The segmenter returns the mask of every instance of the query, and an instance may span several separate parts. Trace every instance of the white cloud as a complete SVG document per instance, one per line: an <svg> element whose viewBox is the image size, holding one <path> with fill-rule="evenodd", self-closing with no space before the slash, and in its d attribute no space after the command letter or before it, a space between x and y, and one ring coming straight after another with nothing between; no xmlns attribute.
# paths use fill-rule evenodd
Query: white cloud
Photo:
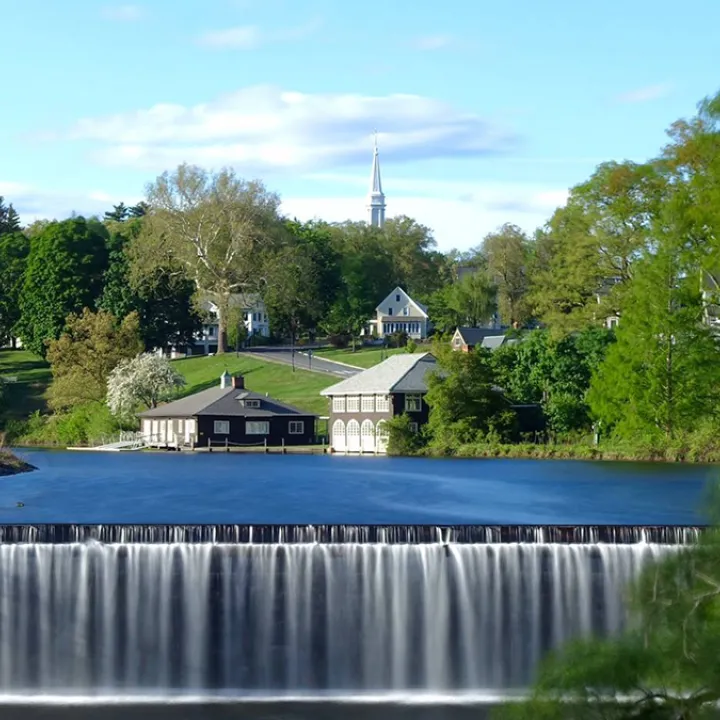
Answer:
<svg viewBox="0 0 720 720"><path fill-rule="evenodd" d="M660 99L669 95L672 90L672 86L668 83L663 83L639 88L620 94L616 98L618 102L631 104L636 103L642 103Z"/></svg>
<svg viewBox="0 0 720 720"><path fill-rule="evenodd" d="M322 22L321 18L315 18L301 25L273 30L272 32L264 32L256 25L247 25L205 32L199 36L198 43L203 46L218 49L228 49L251 50L265 44L285 42L301 39L313 33L320 28Z"/></svg>
<svg viewBox="0 0 720 720"><path fill-rule="evenodd" d="M69 135L72 139L97 141L101 146L96 155L101 162L158 171L185 162L217 167L228 164L241 165L245 174L304 169L320 169L366 161L372 130L377 127L384 159L397 162L441 158L475 157L503 153L515 146L518 140L511 132L495 126L476 114L460 111L445 103L424 96L401 94L370 96L355 94L307 94L264 85L245 88L207 103L190 106L162 104L124 114L80 120Z"/></svg>
<svg viewBox="0 0 720 720"><path fill-rule="evenodd" d="M140 19L144 16L144 9L137 5L127 4L123 5L119 5L107 6L102 9L102 14L105 19L116 21L136 21Z"/></svg>
<svg viewBox="0 0 720 720"><path fill-rule="evenodd" d="M412 43L413 47L416 49L424 51L429 51L442 49L450 46L453 42L452 36L445 34L437 34L435 35L423 36L415 38Z"/></svg>
<svg viewBox="0 0 720 720"><path fill-rule="evenodd" d="M259 27L249 25L221 30L207 32L201 35L198 41L200 45L221 49L242 49L246 50L255 48L260 44L261 38Z"/></svg>

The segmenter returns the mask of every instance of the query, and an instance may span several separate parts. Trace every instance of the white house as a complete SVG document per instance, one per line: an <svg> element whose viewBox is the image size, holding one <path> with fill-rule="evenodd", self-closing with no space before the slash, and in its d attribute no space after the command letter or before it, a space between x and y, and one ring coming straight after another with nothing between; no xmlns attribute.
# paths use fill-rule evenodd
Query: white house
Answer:
<svg viewBox="0 0 720 720"><path fill-rule="evenodd" d="M200 307L206 318L201 331L196 336L192 345L185 349L174 348L169 355L172 359L193 355L206 355L217 352L219 325L217 320L218 314L218 307L212 300L205 300L200 303ZM230 305L235 308L240 307L244 324L249 336L270 337L269 321L265 305L261 297L257 294L235 294L230 297Z"/></svg>
<svg viewBox="0 0 720 720"><path fill-rule="evenodd" d="M429 327L429 319L427 307L414 300L401 287L397 287L376 307L376 317L369 322L370 333L382 338L397 332L405 332L411 338L418 340L427 339Z"/></svg>

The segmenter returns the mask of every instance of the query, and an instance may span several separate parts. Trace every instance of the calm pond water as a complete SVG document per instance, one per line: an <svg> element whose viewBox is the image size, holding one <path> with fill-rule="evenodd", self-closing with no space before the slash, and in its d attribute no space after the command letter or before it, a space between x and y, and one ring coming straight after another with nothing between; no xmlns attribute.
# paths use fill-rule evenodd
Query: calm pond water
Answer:
<svg viewBox="0 0 720 720"><path fill-rule="evenodd" d="M396 458L269 455L149 453L106 453L20 450L18 454L40 469L35 472L0 479L0 523L89 523L374 524L691 524L704 522L702 511L705 484L719 473L717 467L566 461L414 459Z"/></svg>

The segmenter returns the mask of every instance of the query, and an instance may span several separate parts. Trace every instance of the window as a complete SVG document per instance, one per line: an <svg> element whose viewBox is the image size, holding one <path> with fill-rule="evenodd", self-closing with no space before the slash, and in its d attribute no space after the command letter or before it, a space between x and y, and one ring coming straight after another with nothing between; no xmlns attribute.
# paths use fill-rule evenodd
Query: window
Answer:
<svg viewBox="0 0 720 720"><path fill-rule="evenodd" d="M299 435L304 434L304 421L289 421L289 428L288 432L292 435Z"/></svg>
<svg viewBox="0 0 720 720"><path fill-rule="evenodd" d="M209 337L215 337L216 333L216 329L215 326L209 326L208 331Z"/></svg>
<svg viewBox="0 0 720 720"><path fill-rule="evenodd" d="M214 434L218 435L219 434L223 434L227 435L230 431L230 425L229 421L214 421Z"/></svg>
<svg viewBox="0 0 720 720"><path fill-rule="evenodd" d="M178 434L182 434L184 431L184 421L183 419L179 419L178 422Z"/></svg>
<svg viewBox="0 0 720 720"><path fill-rule="evenodd" d="M371 396L362 396L361 404L362 408L362 412L366 413L371 413L375 411L375 401L374 396L370 395Z"/></svg>
<svg viewBox="0 0 720 720"><path fill-rule="evenodd" d="M332 408L333 412L340 413L345 412L345 398L341 396L339 397L335 396L337 397L333 397Z"/></svg>
<svg viewBox="0 0 720 720"><path fill-rule="evenodd" d="M418 432L418 423L416 422L413 422L409 423L409 428L411 432L416 433Z"/></svg>
<svg viewBox="0 0 720 720"><path fill-rule="evenodd" d="M396 302L400 303L401 298L400 294L396 294Z"/></svg>
<svg viewBox="0 0 720 720"><path fill-rule="evenodd" d="M351 413L360 412L360 398L356 396L352 397L347 397L347 412Z"/></svg>
<svg viewBox="0 0 720 720"><path fill-rule="evenodd" d="M259 408L260 406L260 400L258 399L249 399L245 400L245 406L251 408Z"/></svg>
<svg viewBox="0 0 720 720"><path fill-rule="evenodd" d="M389 412L390 408L389 396L378 395L376 398L376 412Z"/></svg>
<svg viewBox="0 0 720 720"><path fill-rule="evenodd" d="M403 310L403 316L408 316L409 314L409 309L408 307L404 307Z"/></svg>
<svg viewBox="0 0 720 720"><path fill-rule="evenodd" d="M390 307L388 309L388 315L391 316L393 315L393 309L394 308Z"/></svg>
<svg viewBox="0 0 720 720"><path fill-rule="evenodd" d="M269 421L246 421L246 435L269 435Z"/></svg>
<svg viewBox="0 0 720 720"><path fill-rule="evenodd" d="M419 395L405 395L405 410L408 412L419 412L421 409L422 397Z"/></svg>
<svg viewBox="0 0 720 720"><path fill-rule="evenodd" d="M459 347L462 345L462 341L460 337L456 337L453 342L453 343L455 347Z"/></svg>

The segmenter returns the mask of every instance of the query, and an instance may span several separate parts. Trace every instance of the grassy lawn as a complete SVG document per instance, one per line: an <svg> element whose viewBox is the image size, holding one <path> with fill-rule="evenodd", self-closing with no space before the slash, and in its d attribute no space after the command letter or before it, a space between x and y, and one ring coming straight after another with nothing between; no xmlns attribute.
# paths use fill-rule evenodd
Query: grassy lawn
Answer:
<svg viewBox="0 0 720 720"><path fill-rule="evenodd" d="M345 349L321 349L313 352L319 356L358 367L367 368L374 366L390 355L407 351L403 348L395 348L384 350L380 348L365 348L359 349L354 353L351 348ZM418 352L423 351L419 347Z"/></svg>
<svg viewBox="0 0 720 720"><path fill-rule="evenodd" d="M293 373L291 367L247 357L238 358L232 353L228 353L223 356L201 356L176 360L172 361L173 366L185 377L187 384L182 394L187 395L219 384L221 375L226 369L231 373L240 373L244 375L247 389L262 393L269 393L271 397L296 406L301 409L320 415L328 415L328 401L319 395L321 390L340 381L340 378L317 373L299 370Z"/></svg>
<svg viewBox="0 0 720 720"><path fill-rule="evenodd" d="M40 358L27 351L21 350L0 350L0 378L17 378L17 382L3 382L3 391L2 410L0 410L0 426L6 419L23 419L36 410L43 410L47 407L45 394L52 377L48 364Z"/></svg>

